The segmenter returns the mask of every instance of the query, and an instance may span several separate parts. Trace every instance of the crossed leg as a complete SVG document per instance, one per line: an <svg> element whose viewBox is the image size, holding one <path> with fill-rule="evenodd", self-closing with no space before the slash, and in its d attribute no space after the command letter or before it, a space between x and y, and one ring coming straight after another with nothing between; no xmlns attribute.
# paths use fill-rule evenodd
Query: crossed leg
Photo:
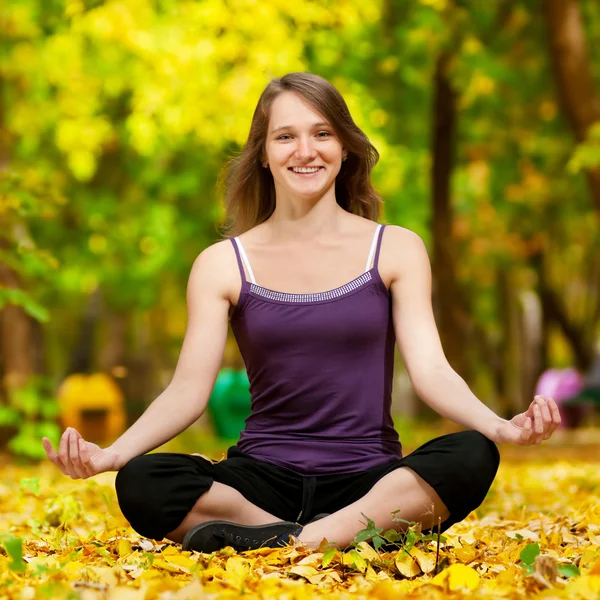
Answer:
<svg viewBox="0 0 600 600"><path fill-rule="evenodd" d="M299 536L299 540L308 547L316 549L324 538L340 547L344 547L353 540L357 532L365 527L365 515L374 522L376 526L387 530L392 528L399 531L407 528L406 524L392 521L396 517L412 522L420 522L426 529L437 523L439 518L443 521L449 517L450 513L433 488L408 467L401 467L386 475L373 486L369 492L355 502L320 520L306 525Z"/></svg>
<svg viewBox="0 0 600 600"><path fill-rule="evenodd" d="M244 525L261 525L281 520L248 501L240 492L229 486L215 481L207 492L198 499L192 509L177 528L165 536L169 539L178 543L182 543L185 534L192 528L202 523L215 520L229 521Z"/></svg>
<svg viewBox="0 0 600 600"><path fill-rule="evenodd" d="M306 524L298 539L309 548L317 548L324 537L341 547L345 547L364 526L364 514L374 521L378 528L404 530L405 525L393 521L393 512L399 510L398 516L405 520L420 522L427 528L438 522L439 517L444 521L450 513L433 488L408 467L402 467L388 474L375 484L367 494L355 502L314 523ZM202 495L180 525L166 537L178 543L182 541L185 535L192 527L213 520L223 520L245 525L260 525L276 522L281 520L251 503L239 492L233 488L215 481L209 491Z"/></svg>

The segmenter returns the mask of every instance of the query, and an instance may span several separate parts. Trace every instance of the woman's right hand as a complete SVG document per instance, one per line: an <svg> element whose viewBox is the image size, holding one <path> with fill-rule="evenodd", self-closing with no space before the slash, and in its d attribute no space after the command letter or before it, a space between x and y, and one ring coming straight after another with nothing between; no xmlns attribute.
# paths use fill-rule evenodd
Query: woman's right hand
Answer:
<svg viewBox="0 0 600 600"><path fill-rule="evenodd" d="M108 471L117 471L125 465L118 453L108 449L103 449L93 443L85 441L76 429L68 427L61 437L58 454L54 449L50 441L46 437L42 438L43 447L49 460L57 466L64 474L69 476L73 479L86 478Z"/></svg>

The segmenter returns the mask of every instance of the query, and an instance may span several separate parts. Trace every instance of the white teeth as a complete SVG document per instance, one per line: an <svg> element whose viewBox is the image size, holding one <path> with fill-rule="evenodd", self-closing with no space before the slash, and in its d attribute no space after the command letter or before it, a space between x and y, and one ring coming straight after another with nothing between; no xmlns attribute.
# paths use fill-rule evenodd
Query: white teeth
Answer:
<svg viewBox="0 0 600 600"><path fill-rule="evenodd" d="M313 173L319 170L319 168L294 168L292 169L294 172L301 173Z"/></svg>

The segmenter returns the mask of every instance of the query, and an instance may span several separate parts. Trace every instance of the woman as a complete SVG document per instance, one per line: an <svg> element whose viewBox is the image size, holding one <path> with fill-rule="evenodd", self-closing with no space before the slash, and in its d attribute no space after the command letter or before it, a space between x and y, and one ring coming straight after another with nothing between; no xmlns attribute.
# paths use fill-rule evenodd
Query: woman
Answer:
<svg viewBox="0 0 600 600"><path fill-rule="evenodd" d="M128 431L106 450L83 440L73 428L63 432L58 455L47 439L42 440L49 459L72 478L85 478L106 470L117 470L116 487L120 508L135 530L146 537L183 542L183 548L209 552L227 545L242 549L285 544L291 539L315 548L324 537L342 547L352 540L367 515L381 528L401 528L394 515L430 528L440 521L442 531L464 518L483 501L499 465L498 443L537 444L550 436L561 421L554 401L537 395L526 412L508 421L499 417L478 400L446 361L432 314L430 263L422 240L406 228L377 225L380 201L368 178L379 154L353 121L341 94L325 80L309 73L293 73L270 82L259 100L244 151L229 164L226 200L232 237L208 248L195 260L188 283L188 328L172 382ZM252 412L236 446L229 450L227 459L214 464L196 455L164 453L144 454L176 436L200 417L206 405L223 356L229 318L251 380ZM416 392L439 414L464 426L469 430L434 439L404 458L390 412L394 344L396 339Z"/></svg>

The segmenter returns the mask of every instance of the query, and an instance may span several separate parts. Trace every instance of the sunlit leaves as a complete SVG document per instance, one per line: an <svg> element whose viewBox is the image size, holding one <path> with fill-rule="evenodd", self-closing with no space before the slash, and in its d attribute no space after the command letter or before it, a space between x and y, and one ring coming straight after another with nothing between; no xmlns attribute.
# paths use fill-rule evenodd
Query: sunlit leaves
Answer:
<svg viewBox="0 0 600 600"><path fill-rule="evenodd" d="M600 516L597 489L583 483L592 481L598 465L571 459L569 463L548 458L542 465L520 459L517 465L504 459L491 493L481 509L445 533L441 544L439 573L434 572L435 541L425 540L416 531L410 551L378 552L364 541L343 550L328 547L326 541L318 551L309 551L301 547L266 548L238 554L230 548L211 554L181 551L181 547L166 540L154 541L135 535L119 514L113 490L114 474L107 473L89 481L74 482L50 470L50 464L22 469L7 464L0 488L0 527L8 533L0 539L0 586L14 598L28 597L29 589L38 589L39 598L67 598L69 591L75 598L144 599L151 588L156 598L195 598L201 595L306 598L312 597L393 599L408 594L416 600L431 598L459 599L475 592L492 597L528 598L551 585L553 595L580 600L595 598L600 587Z"/></svg>

